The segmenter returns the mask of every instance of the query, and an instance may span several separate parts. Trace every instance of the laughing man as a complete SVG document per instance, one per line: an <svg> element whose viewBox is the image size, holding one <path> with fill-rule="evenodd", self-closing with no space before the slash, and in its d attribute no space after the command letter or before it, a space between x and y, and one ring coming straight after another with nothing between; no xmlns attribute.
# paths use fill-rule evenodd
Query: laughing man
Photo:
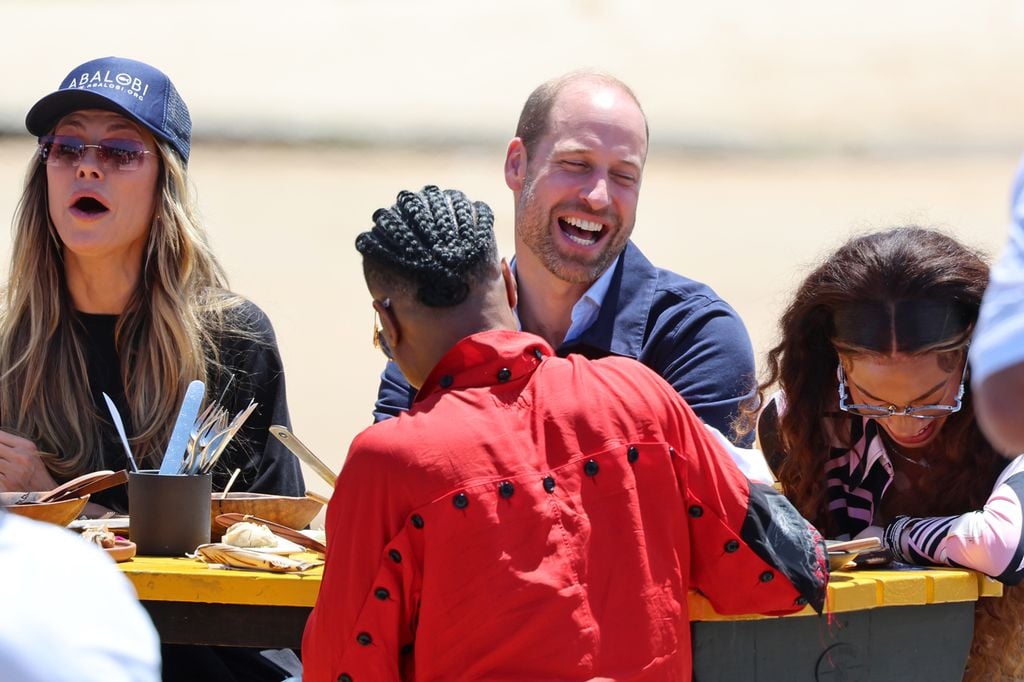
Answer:
<svg viewBox="0 0 1024 682"><path fill-rule="evenodd" d="M636 358L667 380L705 422L728 435L739 404L750 392L755 374L752 347L746 329L736 312L706 285L654 266L631 241L648 144L647 120L634 94L623 82L597 73L573 73L542 84L528 98L507 151L504 173L515 200L515 259L512 266L520 297L516 312L521 328L544 338L561 357L576 352L592 358L613 355ZM377 422L409 408L415 393L395 363L389 363L382 377L375 414Z"/></svg>

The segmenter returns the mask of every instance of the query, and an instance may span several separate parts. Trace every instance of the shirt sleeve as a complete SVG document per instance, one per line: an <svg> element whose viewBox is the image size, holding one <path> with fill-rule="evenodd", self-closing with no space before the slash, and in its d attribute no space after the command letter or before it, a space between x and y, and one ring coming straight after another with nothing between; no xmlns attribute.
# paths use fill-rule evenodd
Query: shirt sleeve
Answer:
<svg viewBox="0 0 1024 682"><path fill-rule="evenodd" d="M788 501L770 486L748 481L717 442L684 404L679 403L675 468L685 494L691 541L691 587L701 590L719 613L791 613L809 604L820 613L824 607L828 575L826 551L823 539L810 523L800 516Z"/></svg>
<svg viewBox="0 0 1024 682"><path fill-rule="evenodd" d="M773 485L775 478L766 461L762 451L754 448L745 448L737 446L730 441L719 431L709 425L705 424L706 429L719 444L730 456L733 462L748 479L755 482Z"/></svg>
<svg viewBox="0 0 1024 682"><path fill-rule="evenodd" d="M897 559L907 563L958 566L979 571L1010 585L1017 585L1024 577L1024 455L1020 455L1012 461L1001 474L983 508L958 516L936 517L898 517L884 529L884 539L886 546Z"/></svg>
<svg viewBox="0 0 1024 682"><path fill-rule="evenodd" d="M268 431L271 425L290 426L284 371L272 324L263 311L253 304L247 302L231 313L239 331L226 332L221 345L221 367L214 372L214 379L208 389L208 400L219 400L232 416L245 408L254 399L258 406L226 448L213 473L214 489L223 489L235 468L240 468L241 472L234 486L235 490L295 496L303 496L305 489L299 461Z"/></svg>
<svg viewBox="0 0 1024 682"><path fill-rule="evenodd" d="M392 477L386 474L388 449L372 445L382 439L357 437L350 450L327 511L327 551L323 577L316 605L307 622L302 642L303 682L334 682L344 674L353 680L396 681L405 677L402 665L411 665L411 657L402 653L413 642L416 602L414 552L404 527L405 520Z"/></svg>
<svg viewBox="0 0 1024 682"><path fill-rule="evenodd" d="M976 386L993 374L1010 366L1024 361L1024 163L1015 182L1012 206L1012 219L1007 244L1000 259L992 269L989 284L984 296L976 332L972 340L971 355L972 380Z"/></svg>
<svg viewBox="0 0 1024 682"><path fill-rule="evenodd" d="M375 423L396 416L410 408L416 392L409 384L395 362L389 361L381 375L377 399L373 413Z"/></svg>
<svg viewBox="0 0 1024 682"><path fill-rule="evenodd" d="M4 617L0 622L0 679L24 682L52 682L56 680L76 680L82 682L155 682L160 679L160 648L157 632L129 582L103 551L55 525L25 519L0 511L0 559L4 566L4 579L0 585L0 603L4 603ZM88 613L87 622L69 616Z"/></svg>
<svg viewBox="0 0 1024 682"><path fill-rule="evenodd" d="M750 447L753 442L753 433L734 440L732 427L742 402L751 396L756 383L756 373L752 346L747 330L736 312L722 301L710 300L707 304L696 309L685 308L675 312L667 311L659 315L651 337L651 348L645 349L642 361L650 366L676 390L700 418L742 447Z"/></svg>

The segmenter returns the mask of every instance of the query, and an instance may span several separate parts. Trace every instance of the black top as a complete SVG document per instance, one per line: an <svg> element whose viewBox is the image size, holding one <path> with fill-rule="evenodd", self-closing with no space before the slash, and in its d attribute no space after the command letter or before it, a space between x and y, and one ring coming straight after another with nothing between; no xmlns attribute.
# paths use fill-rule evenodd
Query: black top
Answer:
<svg viewBox="0 0 1024 682"><path fill-rule="evenodd" d="M235 468L242 469L231 490L302 496L305 490L298 460L267 431L271 424L290 426L283 368L273 329L268 317L253 303L246 301L241 306L226 313L232 322L229 327L246 329L247 336L225 331L218 338L222 367L208 367L206 402L217 399L233 416L246 407L250 399L254 399L259 405L230 443L216 464L213 473L214 490L222 490ZM96 410L103 420L99 469L131 469L102 395L108 394L119 409L129 440L134 430L125 395L114 337L117 316L82 313L77 315L88 340L87 349L88 376ZM123 513L127 511L127 486L119 486L93 495L89 500ZM162 450L156 460L146 464L139 463L141 468L158 468Z"/></svg>

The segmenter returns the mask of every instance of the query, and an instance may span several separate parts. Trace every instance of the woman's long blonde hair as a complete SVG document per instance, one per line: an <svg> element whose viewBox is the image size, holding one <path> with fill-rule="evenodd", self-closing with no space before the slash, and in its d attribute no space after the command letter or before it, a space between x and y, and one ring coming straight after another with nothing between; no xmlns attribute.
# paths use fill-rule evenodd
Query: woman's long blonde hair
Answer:
<svg viewBox="0 0 1024 682"><path fill-rule="evenodd" d="M139 281L115 327L115 342L133 431L130 443L140 466L151 465L168 440L185 386L193 379L206 380L208 363L218 363L213 336L222 325L224 312L241 300L228 293L224 271L212 253L191 193L184 163L168 144L156 141L161 167L157 187L158 199L145 248ZM57 480L67 478L98 468L102 444L100 426L111 418L95 408L87 370L84 329L77 319L66 282L62 244L48 212L46 167L34 157L14 219L14 240L4 309L0 321L0 427L33 440L40 451L52 453L45 462Z"/></svg>

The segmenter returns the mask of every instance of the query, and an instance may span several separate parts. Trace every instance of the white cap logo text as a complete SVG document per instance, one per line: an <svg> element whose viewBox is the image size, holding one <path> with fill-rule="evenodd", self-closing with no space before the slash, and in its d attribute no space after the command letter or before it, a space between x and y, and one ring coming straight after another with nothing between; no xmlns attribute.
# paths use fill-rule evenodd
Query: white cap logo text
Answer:
<svg viewBox="0 0 1024 682"><path fill-rule="evenodd" d="M122 72L112 76L110 70L104 71L84 72L69 82L64 89L76 88L81 89L107 88L127 93L142 101L148 92L149 84L130 74Z"/></svg>

